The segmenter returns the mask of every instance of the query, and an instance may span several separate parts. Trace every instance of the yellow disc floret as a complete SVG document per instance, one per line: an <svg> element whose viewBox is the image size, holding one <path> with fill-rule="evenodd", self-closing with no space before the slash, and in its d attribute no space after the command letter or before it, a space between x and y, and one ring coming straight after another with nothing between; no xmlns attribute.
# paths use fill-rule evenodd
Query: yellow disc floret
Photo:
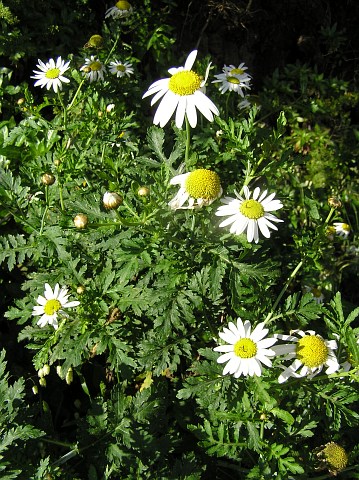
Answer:
<svg viewBox="0 0 359 480"><path fill-rule="evenodd" d="M116 64L116 70L121 72L125 72L126 71L126 67L122 64L118 64L117 66Z"/></svg>
<svg viewBox="0 0 359 480"><path fill-rule="evenodd" d="M185 188L191 198L209 200L214 200L220 196L221 192L221 188L219 176L215 172L205 169L197 169L189 174L185 182Z"/></svg>
<svg viewBox="0 0 359 480"><path fill-rule="evenodd" d="M53 315L58 311L59 311L62 305L61 304L59 300L55 299L52 299L47 301L44 307L44 313L47 315Z"/></svg>
<svg viewBox="0 0 359 480"><path fill-rule="evenodd" d="M261 203L253 199L248 199L250 200L244 200L241 204L239 209L241 214L250 219L258 219L264 216L264 209Z"/></svg>
<svg viewBox="0 0 359 480"><path fill-rule="evenodd" d="M46 71L48 72L45 73L45 77L49 79L53 79L58 78L60 74L60 70L57 68L53 68Z"/></svg>
<svg viewBox="0 0 359 480"><path fill-rule="evenodd" d="M128 10L132 7L131 6L129 2L125 0L121 0L116 3L116 7L120 10L124 10L122 11Z"/></svg>
<svg viewBox="0 0 359 480"><path fill-rule="evenodd" d="M245 72L243 70L238 68L235 68L230 71L230 75L241 75Z"/></svg>
<svg viewBox="0 0 359 480"><path fill-rule="evenodd" d="M338 472L344 469L347 465L348 461L348 457L346 452L343 447L340 446L334 442L330 442L324 447L323 451L323 455L326 461L333 471Z"/></svg>
<svg viewBox="0 0 359 480"><path fill-rule="evenodd" d="M257 352L257 346L255 342L248 338L242 338L235 343L234 347L234 351L235 355L241 358L251 358L255 356Z"/></svg>
<svg viewBox="0 0 359 480"><path fill-rule="evenodd" d="M100 71L102 67L102 66L101 62L97 61L96 61L89 63L89 69L90 67L91 71Z"/></svg>
<svg viewBox="0 0 359 480"><path fill-rule="evenodd" d="M200 88L201 84L201 79L199 75L191 70L185 70L174 74L169 81L169 89L174 93L181 96L191 95Z"/></svg>
<svg viewBox="0 0 359 480"><path fill-rule="evenodd" d="M236 77L231 76L227 77L227 81L230 83L235 84L240 84L240 80Z"/></svg>
<svg viewBox="0 0 359 480"><path fill-rule="evenodd" d="M297 342L296 350L297 358L306 366L310 368L314 368L324 364L328 357L328 349L323 339L316 335L306 335Z"/></svg>

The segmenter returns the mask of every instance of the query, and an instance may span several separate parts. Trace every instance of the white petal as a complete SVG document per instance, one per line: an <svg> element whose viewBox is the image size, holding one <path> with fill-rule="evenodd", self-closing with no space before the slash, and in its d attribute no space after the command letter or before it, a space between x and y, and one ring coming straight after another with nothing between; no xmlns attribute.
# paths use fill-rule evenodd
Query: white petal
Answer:
<svg viewBox="0 0 359 480"><path fill-rule="evenodd" d="M190 102L188 97L187 99L187 103L186 114L191 127L194 128L196 127L197 123L197 115L195 105L191 100Z"/></svg>
<svg viewBox="0 0 359 480"><path fill-rule="evenodd" d="M178 96L173 93L173 92L169 90L165 94L160 103L155 114L153 122L156 126L159 123L160 127L164 127L170 119L174 112L177 106L178 102Z"/></svg>
<svg viewBox="0 0 359 480"><path fill-rule="evenodd" d="M198 52L197 50L193 50L188 56L184 65L184 70L191 70L196 59L197 53Z"/></svg>

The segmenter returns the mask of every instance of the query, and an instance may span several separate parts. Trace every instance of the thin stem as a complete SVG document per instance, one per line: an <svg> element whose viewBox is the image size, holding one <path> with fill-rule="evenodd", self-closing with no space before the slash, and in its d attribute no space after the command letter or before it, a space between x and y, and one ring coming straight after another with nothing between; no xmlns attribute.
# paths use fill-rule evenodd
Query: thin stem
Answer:
<svg viewBox="0 0 359 480"><path fill-rule="evenodd" d="M64 129L66 129L67 123L67 111L62 98L60 91L58 91L58 97L63 110L63 121Z"/></svg>
<svg viewBox="0 0 359 480"><path fill-rule="evenodd" d="M335 208L331 207L331 209L325 221L324 222L324 226L328 224L335 210Z"/></svg>
<svg viewBox="0 0 359 480"><path fill-rule="evenodd" d="M111 57L111 56L113 52L116 47L120 37L120 35L118 34L113 46L110 51L104 63L106 64Z"/></svg>
<svg viewBox="0 0 359 480"><path fill-rule="evenodd" d="M284 294L288 288L291 282L294 278L302 266L304 261L300 261L288 278L284 286L278 296L272 308L270 313L269 313L264 321L264 324L268 323L271 318L272 318L273 314Z"/></svg>
<svg viewBox="0 0 359 480"><path fill-rule="evenodd" d="M187 115L185 115L186 131L186 143L185 156L185 160L186 168L188 168L189 151L190 147L190 125L188 120Z"/></svg>
<svg viewBox="0 0 359 480"><path fill-rule="evenodd" d="M67 110L70 110L72 107L78 95L85 80L85 78L83 78L79 85L79 86L70 104L68 105Z"/></svg>

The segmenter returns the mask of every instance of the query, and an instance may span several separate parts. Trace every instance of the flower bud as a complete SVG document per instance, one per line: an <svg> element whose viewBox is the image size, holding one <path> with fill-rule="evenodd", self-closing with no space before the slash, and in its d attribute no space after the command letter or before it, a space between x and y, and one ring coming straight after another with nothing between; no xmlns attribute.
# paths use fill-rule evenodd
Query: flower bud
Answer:
<svg viewBox="0 0 359 480"><path fill-rule="evenodd" d="M56 368L56 372L59 377L62 378L62 370L61 365L57 365Z"/></svg>
<svg viewBox="0 0 359 480"><path fill-rule="evenodd" d="M47 364L45 364L42 369L43 371L43 375L45 376L49 375L50 371L50 366Z"/></svg>
<svg viewBox="0 0 359 480"><path fill-rule="evenodd" d="M330 473L336 476L340 472L345 469L348 463L348 456L344 448L334 442L329 442L319 451L317 455L323 462L328 469Z"/></svg>
<svg viewBox="0 0 359 480"><path fill-rule="evenodd" d="M44 372L43 368L40 368L38 371L38 376L39 378L43 378L44 376Z"/></svg>
<svg viewBox="0 0 359 480"><path fill-rule="evenodd" d="M34 395L37 395L38 393L38 389L37 385L35 385L32 387L32 391Z"/></svg>
<svg viewBox="0 0 359 480"><path fill-rule="evenodd" d="M55 176L51 173L46 173L42 175L41 179L43 184L48 186L54 184L55 180Z"/></svg>
<svg viewBox="0 0 359 480"><path fill-rule="evenodd" d="M19 98L17 101L17 103L19 106L23 104L24 102L25 104L25 98Z"/></svg>
<svg viewBox="0 0 359 480"><path fill-rule="evenodd" d="M76 292L77 290L77 294L82 295L85 291L85 287L83 285L79 285L81 286L78 286Z"/></svg>
<svg viewBox="0 0 359 480"><path fill-rule="evenodd" d="M121 196L114 192L106 192L103 196L103 204L105 208L110 209L115 209L119 207L122 203L123 200Z"/></svg>
<svg viewBox="0 0 359 480"><path fill-rule="evenodd" d="M43 377L39 379L39 382L40 386L45 387L46 387L46 379Z"/></svg>
<svg viewBox="0 0 359 480"><path fill-rule="evenodd" d="M87 215L83 214L79 214L75 216L73 220L76 228L81 229L87 228L86 227L88 223L88 219Z"/></svg>
<svg viewBox="0 0 359 480"><path fill-rule="evenodd" d="M328 198L328 203L330 207L335 208L341 208L342 204L342 203L338 197L333 196Z"/></svg>
<svg viewBox="0 0 359 480"><path fill-rule="evenodd" d="M65 379L66 382L69 386L72 383L73 379L73 371L71 367L70 367L67 372Z"/></svg>
<svg viewBox="0 0 359 480"><path fill-rule="evenodd" d="M59 159L54 159L53 163L56 167L60 166L61 162L61 160Z"/></svg>
<svg viewBox="0 0 359 480"><path fill-rule="evenodd" d="M138 190L138 192L137 192L139 196L147 197L150 193L150 189L149 188L145 186L141 186Z"/></svg>
<svg viewBox="0 0 359 480"><path fill-rule="evenodd" d="M97 34L93 35L92 35L89 40L84 46L86 48L91 48L89 47L97 48L101 48L103 44L103 37Z"/></svg>

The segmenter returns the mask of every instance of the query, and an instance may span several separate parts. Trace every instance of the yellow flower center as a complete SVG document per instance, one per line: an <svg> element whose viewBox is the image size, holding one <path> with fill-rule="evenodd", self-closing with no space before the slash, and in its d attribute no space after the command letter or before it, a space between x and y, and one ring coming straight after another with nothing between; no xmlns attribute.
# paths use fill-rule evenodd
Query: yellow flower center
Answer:
<svg viewBox="0 0 359 480"><path fill-rule="evenodd" d="M342 229L346 232L350 232L350 226L348 224L344 223L342 223Z"/></svg>
<svg viewBox="0 0 359 480"><path fill-rule="evenodd" d="M185 182L185 188L189 195L193 198L198 199L213 200L219 197L221 190L220 180L218 175L214 172L206 169L197 169L189 174Z"/></svg>
<svg viewBox="0 0 359 480"><path fill-rule="evenodd" d="M231 76L232 75L241 75L245 72L243 70L238 68L235 68L233 69L229 72Z"/></svg>
<svg viewBox="0 0 359 480"><path fill-rule="evenodd" d="M119 72L124 72L126 71L126 67L124 65L120 64L116 66L116 70L121 71Z"/></svg>
<svg viewBox="0 0 359 480"><path fill-rule="evenodd" d="M322 295L322 294L321 290L315 287L314 286L311 290L312 295L316 298L320 298Z"/></svg>
<svg viewBox="0 0 359 480"><path fill-rule="evenodd" d="M169 89L174 93L181 96L191 95L200 88L201 80L200 76L191 70L185 70L174 74L169 81Z"/></svg>
<svg viewBox="0 0 359 480"><path fill-rule="evenodd" d="M248 199L250 200L244 200L241 204L239 209L242 214L246 217L250 219L257 219L261 218L264 214L264 209L261 203L253 199Z"/></svg>
<svg viewBox="0 0 359 480"><path fill-rule="evenodd" d="M53 79L58 78L60 74L60 70L57 68L51 68L53 69L49 69L45 74L45 77L49 79Z"/></svg>
<svg viewBox="0 0 359 480"><path fill-rule="evenodd" d="M334 442L329 442L323 450L324 456L326 460L331 467L337 471L343 470L346 466L348 462L348 457L343 447L340 446Z"/></svg>
<svg viewBox="0 0 359 480"><path fill-rule="evenodd" d="M231 76L227 77L227 81L230 83L235 84L240 84L240 80L236 77Z"/></svg>
<svg viewBox="0 0 359 480"><path fill-rule="evenodd" d="M336 233L336 230L334 226L331 226L327 227L326 231L327 235L332 235Z"/></svg>
<svg viewBox="0 0 359 480"><path fill-rule="evenodd" d="M121 0L116 3L116 7L120 10L129 10L131 7L130 3L125 0Z"/></svg>
<svg viewBox="0 0 359 480"><path fill-rule="evenodd" d="M59 300L55 299L52 299L47 301L44 307L44 311L46 315L54 315L61 307L62 306Z"/></svg>
<svg viewBox="0 0 359 480"><path fill-rule="evenodd" d="M318 336L314 335L306 335L297 342L296 350L297 358L306 366L310 368L317 367L324 364L328 357L328 349L323 339Z"/></svg>
<svg viewBox="0 0 359 480"><path fill-rule="evenodd" d="M256 355L257 351L257 346L255 342L248 338L242 338L235 343L234 347L234 351L235 355L241 358L252 358Z"/></svg>
<svg viewBox="0 0 359 480"><path fill-rule="evenodd" d="M90 67L91 71L100 71L102 67L102 65L100 61L94 61L89 64L89 69Z"/></svg>

